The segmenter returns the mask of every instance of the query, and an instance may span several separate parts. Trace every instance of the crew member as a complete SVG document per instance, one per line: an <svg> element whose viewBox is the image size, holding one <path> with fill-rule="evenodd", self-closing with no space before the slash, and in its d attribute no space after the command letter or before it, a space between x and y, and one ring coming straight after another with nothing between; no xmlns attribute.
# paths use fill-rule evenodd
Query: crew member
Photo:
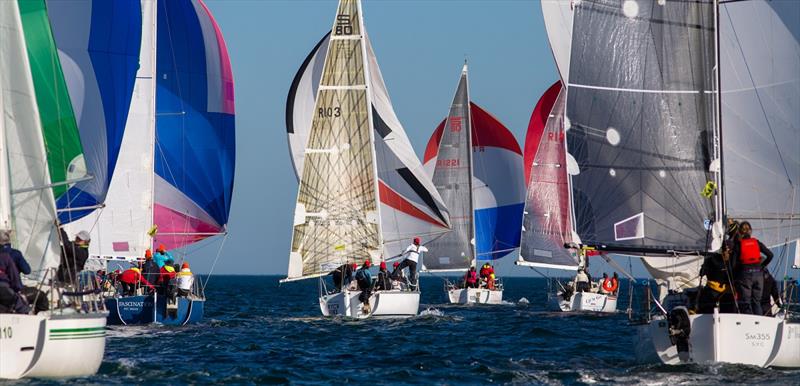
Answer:
<svg viewBox="0 0 800 386"><path fill-rule="evenodd" d="M159 279L161 273L160 269L153 259L153 255L151 250L147 249L145 252L145 261L141 272L143 276L148 282L153 283L157 283Z"/></svg>
<svg viewBox="0 0 800 386"><path fill-rule="evenodd" d="M362 292L359 296L359 301L367 307L364 308L369 308L369 298L371 294L372 284L372 278L369 270L371 266L371 263L369 259L366 259L360 269L359 267L355 274L355 279L358 285L358 289Z"/></svg>
<svg viewBox="0 0 800 386"><path fill-rule="evenodd" d="M417 282L417 265L419 261L420 254L429 251L426 247L421 245L421 241L419 237L415 237L412 244L407 247L403 254L405 258L399 266L399 269L409 268L409 280L412 287L415 287Z"/></svg>
<svg viewBox="0 0 800 386"><path fill-rule="evenodd" d="M89 233L85 230L78 233L73 241L69 240L68 236L64 230L60 228L61 242L62 246L61 253L61 260L56 277L59 282L77 284L77 276L78 272L82 271L89 256L88 248L91 240Z"/></svg>
<svg viewBox="0 0 800 386"><path fill-rule="evenodd" d="M156 253L154 254L153 259L155 261L159 268L163 268L166 263L170 265L174 264L174 259L170 253L166 249L165 244L159 244L158 248L156 249Z"/></svg>
<svg viewBox="0 0 800 386"><path fill-rule="evenodd" d="M493 268L487 261L482 267L480 271L480 278L485 284L487 289L493 290L495 286L495 273Z"/></svg>
<svg viewBox="0 0 800 386"><path fill-rule="evenodd" d="M583 267L580 267L576 275L575 280L575 292L590 292L591 288L590 281L589 277Z"/></svg>
<svg viewBox="0 0 800 386"><path fill-rule="evenodd" d="M385 290L392 290L392 282L389 271L388 273L386 262L382 261L379 266L379 270L377 278L376 287L375 286L376 291Z"/></svg>
<svg viewBox="0 0 800 386"><path fill-rule="evenodd" d="M391 276L392 280L401 282L405 283L406 282L406 278L402 269L399 268L400 264L399 262L394 262L393 265L393 270L391 274Z"/></svg>
<svg viewBox="0 0 800 386"><path fill-rule="evenodd" d="M344 264L338 267L328 275L330 275L333 277L333 282L337 292L341 292L342 288L348 286L352 279L353 274L356 270L357 266L354 262L354 264Z"/></svg>
<svg viewBox="0 0 800 386"><path fill-rule="evenodd" d="M739 230L740 240L735 244L734 251L734 256L739 265L737 284L737 293L739 297L739 304L740 312L747 314L764 315L761 305L761 301L764 288L764 270L773 257L773 253L762 243L755 238L751 236L752 229L749 222L744 221L739 224ZM762 260L762 254L767 257Z"/></svg>
<svg viewBox="0 0 800 386"><path fill-rule="evenodd" d="M478 286L478 280L477 273L474 266L471 266L469 270L466 272L464 280L464 288L477 288Z"/></svg>
<svg viewBox="0 0 800 386"><path fill-rule="evenodd" d="M706 285L701 289L696 307L697 313L712 313L718 303L720 307L720 312L735 312L733 293L731 286L733 276L731 260L731 254L732 252L730 244L726 243L718 254L716 253L708 255L701 266L700 275L706 277Z"/></svg>
<svg viewBox="0 0 800 386"><path fill-rule="evenodd" d="M123 296L134 296L138 287L143 284L150 288L151 290L155 290L155 287L141 275L141 270L135 266L122 272L119 276L119 280L122 285L123 292Z"/></svg>
<svg viewBox="0 0 800 386"><path fill-rule="evenodd" d="M10 312L17 313L28 313L29 307L23 296L21 296L22 284L19 272L14 261L8 253L0 251L0 313L6 313Z"/></svg>
<svg viewBox="0 0 800 386"><path fill-rule="evenodd" d="M176 276L178 291L178 295L183 297L187 297L191 294L193 289L194 279L193 275L190 269L190 266L188 262L184 262L181 266L180 272L177 273Z"/></svg>

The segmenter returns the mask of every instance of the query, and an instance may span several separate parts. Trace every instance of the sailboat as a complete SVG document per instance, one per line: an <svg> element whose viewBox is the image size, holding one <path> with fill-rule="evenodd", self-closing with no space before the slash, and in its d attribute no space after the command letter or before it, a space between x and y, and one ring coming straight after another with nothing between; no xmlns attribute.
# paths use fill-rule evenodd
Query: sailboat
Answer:
<svg viewBox="0 0 800 386"><path fill-rule="evenodd" d="M73 64L70 93L84 108L80 125L82 137L94 138L95 156L86 166L100 178L92 184L75 184L71 200L62 202L68 234L86 230L91 234L90 262L107 271L140 263L148 250L163 244L167 250L181 250L210 238L226 236L233 185L235 154L233 78L227 49L218 25L202 0L142 1L105 3L96 1L52 2L56 38L65 45L61 54ZM157 323L168 325L181 325L198 322L203 316L205 297L202 282L196 278L191 295L170 301L166 295L138 293L132 297L113 292L105 301L110 311L109 324L119 325ZM114 24L107 34L95 33L109 24L97 22L95 11L116 7L112 15L124 18L124 24ZM104 62L97 58L104 52L110 54L104 59L114 64L105 73L97 70ZM108 43L97 36L119 39Z"/></svg>
<svg viewBox="0 0 800 386"><path fill-rule="evenodd" d="M559 80L545 91L533 111L525 141L525 170L527 189L519 258L516 265L530 267L556 284L553 293L548 293L548 299L555 309L565 311L615 312L617 308L616 288L601 289L603 284L590 281L590 286L584 291L578 291L577 274L574 280L564 284L543 274L539 269L556 269L574 273L579 270L588 270L587 263L591 253L576 247L580 240L573 227L571 197L569 190L568 171L570 167L575 168L574 160L568 160L566 149L564 126L564 113L566 98L566 90ZM569 249L565 245L574 246Z"/></svg>
<svg viewBox="0 0 800 386"><path fill-rule="evenodd" d="M33 270L25 279L24 285L42 290L37 296L45 296L49 309L27 314L0 314L0 378L44 377L53 378L88 376L96 373L104 356L106 315L101 299L95 295L79 291L74 282L59 287L53 284L60 253L55 197L71 183L84 177L69 179L69 164L83 152L77 130L67 122L72 112L69 105L58 105L66 99L63 75L47 20L47 11L43 1L2 1L0 5L0 87L0 223L5 231L12 231L12 245L23 253Z"/></svg>
<svg viewBox="0 0 800 386"><path fill-rule="evenodd" d="M358 298L362 291L346 287L340 291L328 290L324 277L344 264L385 261L398 258L414 237L434 236L449 230L449 216L442 200L415 154L408 138L393 109L370 41L364 26L361 2L357 0L340 0L332 29L314 48L301 66L291 86L287 102L286 124L290 151L299 183L293 226L293 234L287 277L282 282L313 278L320 279L319 305L323 315L359 318L374 317L408 317L418 314L420 291L407 283L395 283L394 289L372 292L367 308Z"/></svg>
<svg viewBox="0 0 800 386"><path fill-rule="evenodd" d="M483 261L497 260L517 249L519 245L524 193L522 174L522 153L513 134L492 115L471 101L468 83L468 66L464 64L454 98L447 118L438 125L427 145L424 157L424 165L450 212L452 231L437 238L428 244L430 251L423 259L423 272L462 272ZM461 303L501 304L503 289L500 283L493 288L465 288L459 283L447 285L448 298L451 303Z"/></svg>
<svg viewBox="0 0 800 386"><path fill-rule="evenodd" d="M797 2L742 1L652 2L630 0L615 2L584 0L575 5L566 108L566 129L569 155L575 158L577 167L570 171L575 227L583 244L599 250L640 257L660 288L653 312L638 329L640 356L653 351L663 363L733 363L759 366L800 367L800 325L785 308L774 317L736 313L690 313L693 290L703 283L698 272L704 257L720 251L729 219L751 221L756 237L769 247L794 246L800 238L800 198L797 194L800 166L797 150L800 146L800 53ZM787 272L790 258L783 257Z"/></svg>

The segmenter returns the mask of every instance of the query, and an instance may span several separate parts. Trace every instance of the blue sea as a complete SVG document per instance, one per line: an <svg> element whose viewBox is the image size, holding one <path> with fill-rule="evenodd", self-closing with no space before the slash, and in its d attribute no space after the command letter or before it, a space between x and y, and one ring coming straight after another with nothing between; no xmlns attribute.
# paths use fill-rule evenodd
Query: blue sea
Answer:
<svg viewBox="0 0 800 386"><path fill-rule="evenodd" d="M656 363L639 363L633 351L634 328L628 326L625 312L607 316L567 314L549 311L546 302L547 280L530 278L505 278L505 295L508 304L493 306L452 306L447 304L442 278L422 277L421 316L403 320L368 320L358 321L321 317L317 299L317 280L279 285L277 276L213 276L207 288L208 299L204 323L176 328L157 326L111 328L104 361L97 375L71 382L99 384L201 384L216 383L249 384L291 383L302 384L546 384L565 385L582 384L707 385L751 383L755 384L800 385L800 371L765 369L736 365L692 366L667 366ZM622 312L627 308L627 285L622 282L619 307ZM24 380L19 383L40 383L36 380Z"/></svg>

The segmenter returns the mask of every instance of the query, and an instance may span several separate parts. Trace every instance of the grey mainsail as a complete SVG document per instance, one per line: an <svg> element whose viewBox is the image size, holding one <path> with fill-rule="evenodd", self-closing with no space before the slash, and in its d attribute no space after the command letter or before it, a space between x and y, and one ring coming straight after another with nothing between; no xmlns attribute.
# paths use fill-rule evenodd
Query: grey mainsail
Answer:
<svg viewBox="0 0 800 386"><path fill-rule="evenodd" d="M462 71L453 101L447 118L444 123L438 149L438 156L432 178L435 186L448 208L450 215L451 231L436 238L427 244L431 252L423 256L424 268L429 271L446 270L463 270L469 268L475 256L474 241L474 226L472 192L472 125L470 114L467 69L466 64Z"/></svg>
<svg viewBox="0 0 800 386"><path fill-rule="evenodd" d="M578 163L571 178L574 207L575 227L583 243L636 248L665 253L669 251L705 251L709 249L710 226L716 218L713 201L701 194L708 182L715 178L708 172L712 159L714 92L713 70L714 56L713 3L709 1L669 1L663 4L642 1L590 0L576 6L566 113L569 155Z"/></svg>

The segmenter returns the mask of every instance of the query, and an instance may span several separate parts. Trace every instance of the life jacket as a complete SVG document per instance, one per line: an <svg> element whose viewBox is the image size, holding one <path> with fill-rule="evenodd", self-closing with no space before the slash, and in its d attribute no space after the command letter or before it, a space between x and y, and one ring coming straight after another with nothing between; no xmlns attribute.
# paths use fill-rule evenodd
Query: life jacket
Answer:
<svg viewBox="0 0 800 386"><path fill-rule="evenodd" d="M474 271L469 271L467 272L466 281L469 283L475 283L477 280L477 273Z"/></svg>
<svg viewBox="0 0 800 386"><path fill-rule="evenodd" d="M761 262L761 256L759 244L758 239L750 238L740 240L740 251L739 258L741 263L745 265L749 265L758 264Z"/></svg>

